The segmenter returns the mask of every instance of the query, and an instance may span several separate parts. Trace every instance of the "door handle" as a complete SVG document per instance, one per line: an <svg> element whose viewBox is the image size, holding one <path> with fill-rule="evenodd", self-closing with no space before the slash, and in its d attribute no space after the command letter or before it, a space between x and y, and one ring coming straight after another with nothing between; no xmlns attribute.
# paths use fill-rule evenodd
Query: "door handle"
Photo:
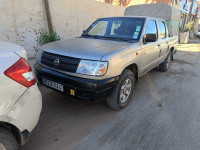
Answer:
<svg viewBox="0 0 200 150"><path fill-rule="evenodd" d="M159 49L161 46L161 44L158 44Z"/></svg>

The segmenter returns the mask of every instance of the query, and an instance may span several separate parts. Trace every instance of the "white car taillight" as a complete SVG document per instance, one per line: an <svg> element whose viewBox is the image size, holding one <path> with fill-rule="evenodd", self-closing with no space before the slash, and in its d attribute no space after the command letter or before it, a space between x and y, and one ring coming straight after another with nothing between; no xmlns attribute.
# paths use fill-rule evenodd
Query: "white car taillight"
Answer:
<svg viewBox="0 0 200 150"><path fill-rule="evenodd" d="M24 58L20 58L19 60L4 72L5 74L5 75L19 83L25 86L25 87L29 87L35 84L36 82L36 80L33 72L31 67L28 63Z"/></svg>

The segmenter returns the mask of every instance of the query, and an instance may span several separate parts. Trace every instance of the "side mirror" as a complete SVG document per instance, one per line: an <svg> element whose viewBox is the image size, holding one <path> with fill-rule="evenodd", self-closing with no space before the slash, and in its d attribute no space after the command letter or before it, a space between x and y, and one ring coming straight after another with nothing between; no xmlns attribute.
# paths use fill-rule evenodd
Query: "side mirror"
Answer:
<svg viewBox="0 0 200 150"><path fill-rule="evenodd" d="M155 34L148 34L144 35L144 43L151 42L155 42L157 39L157 35Z"/></svg>
<svg viewBox="0 0 200 150"><path fill-rule="evenodd" d="M87 30L83 30L83 35L86 31Z"/></svg>

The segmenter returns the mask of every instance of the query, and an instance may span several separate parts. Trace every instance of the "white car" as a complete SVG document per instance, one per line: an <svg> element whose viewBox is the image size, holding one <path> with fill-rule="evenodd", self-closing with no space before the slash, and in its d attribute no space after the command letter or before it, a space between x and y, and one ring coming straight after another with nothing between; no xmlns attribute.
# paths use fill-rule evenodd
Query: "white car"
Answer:
<svg viewBox="0 0 200 150"><path fill-rule="evenodd" d="M27 56L26 52L22 47L17 45L4 42L0 42L0 150L17 150L19 144L24 145L29 138L31 132L34 128L38 122L40 115L42 107L42 99L40 91L38 89L35 77L33 72L30 66L27 61Z"/></svg>

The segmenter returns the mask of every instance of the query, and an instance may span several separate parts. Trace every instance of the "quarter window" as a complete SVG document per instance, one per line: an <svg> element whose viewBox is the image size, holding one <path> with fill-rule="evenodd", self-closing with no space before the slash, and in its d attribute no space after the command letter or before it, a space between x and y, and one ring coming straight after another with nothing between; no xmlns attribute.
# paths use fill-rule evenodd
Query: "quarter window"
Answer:
<svg viewBox="0 0 200 150"><path fill-rule="evenodd" d="M149 21L146 29L146 34L155 34L157 38L157 36L158 36L156 22L154 21Z"/></svg>
<svg viewBox="0 0 200 150"><path fill-rule="evenodd" d="M159 29L160 33L160 37L161 39L166 38L166 30L165 23L160 21L158 23L159 27L160 31Z"/></svg>

